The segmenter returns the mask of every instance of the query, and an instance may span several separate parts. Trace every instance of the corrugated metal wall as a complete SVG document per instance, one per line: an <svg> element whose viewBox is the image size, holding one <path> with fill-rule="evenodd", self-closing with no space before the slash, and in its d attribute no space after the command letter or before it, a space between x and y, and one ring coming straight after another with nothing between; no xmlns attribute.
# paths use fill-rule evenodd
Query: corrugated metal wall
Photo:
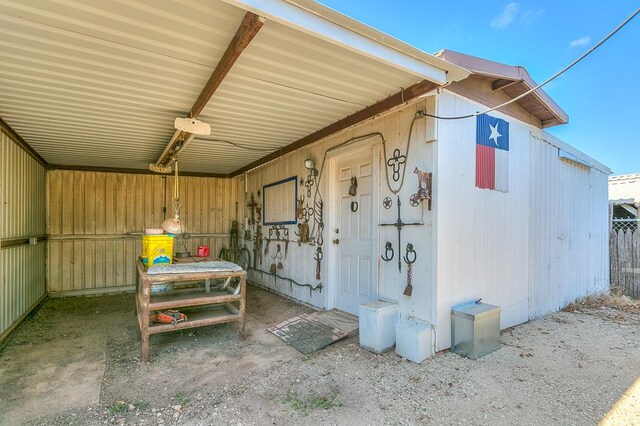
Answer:
<svg viewBox="0 0 640 426"><path fill-rule="evenodd" d="M410 298L402 295L407 281L405 264L399 274L395 256L392 262L381 262L380 257L386 241L393 241L396 257L405 253L398 253L396 229L392 227L380 228L374 237L374 253L378 263L378 294L381 299L399 301L403 317L411 315L430 322L435 307L433 277L432 211L422 208L410 207L409 197L417 191L417 179L413 171L416 166L428 172L433 170L433 158L434 120L424 118L416 121L412 136L411 149L408 156L406 178L400 195L402 202L402 220L407 223L424 220L425 226L404 228L402 236L403 246L412 241L418 257L413 267L413 294ZM321 168L326 151L354 137L380 131L387 141L387 155L391 156L396 147L404 154L410 125L417 109L426 109L430 112L435 112L435 97L430 97L399 110L361 124L310 146L303 148L247 174L247 194L255 193L264 185L295 175L306 179L308 172L304 167L304 159L313 159L317 167ZM284 269L277 271L279 275L291 278L299 282L315 285L322 281L324 287L322 293L315 291L310 293L309 288L296 286L270 276L254 272L249 275L253 281L314 306L325 308L333 306L331 273L329 261L332 255L332 239L336 237L330 226L330 215L336 210L329 196L331 180L327 162L321 180L321 189L324 202L324 220L325 224L321 280L315 280L316 263L314 257L316 247L305 244L290 243L288 256L283 261ZM378 205L374 205L381 223L393 223L397 220L396 198L389 190L385 181L384 165L386 160L382 155L382 149L379 145L378 156L374 162L379 178L377 192ZM387 196L393 197L393 207L387 210L382 207L382 200ZM272 260L265 256L262 264L257 267L268 272ZM297 228L289 224L292 240L297 240L293 233ZM372 138L367 143L380 145L380 139ZM299 194L305 194L305 203L308 199L305 188L299 188ZM239 196L244 198L244 187L241 187ZM270 254L274 254L274 243L271 243ZM348 146L340 154L350 151ZM263 234L267 235L268 229L263 228Z"/></svg>
<svg viewBox="0 0 640 426"><path fill-rule="evenodd" d="M2 240L43 236L45 232L45 170L43 166L15 143L3 132L1 136L1 167L0 185L2 193L0 235ZM7 330L36 303L45 293L45 244L41 242L36 245L3 246L0 252L0 335Z"/></svg>
<svg viewBox="0 0 640 426"><path fill-rule="evenodd" d="M495 111L492 115L509 121L510 147L508 163L509 187L507 192L476 188L476 119L438 121L437 168L435 181L437 249L437 306L438 350L450 347L450 320L452 307L482 298L484 302L502 306L501 327L507 327L528 320L529 195L529 126ZM482 109L481 105L447 91L438 96L438 114L444 116L456 116L470 114Z"/></svg>
<svg viewBox="0 0 640 426"><path fill-rule="evenodd" d="M163 177L159 175L131 174L53 170L48 173L47 184L49 202L48 231L50 235L48 257L48 280L50 293L98 293L127 288L135 285L135 262L141 251L141 237L130 233L141 233L144 228L158 228L165 217L162 207L167 206L167 215L172 215L173 177ZM217 254L223 245L229 246L228 232L235 217L237 186L237 179L204 178L198 177L180 177L181 215L192 238L186 239L178 238L174 242L194 253L197 245L208 244L212 254Z"/></svg>
<svg viewBox="0 0 640 426"><path fill-rule="evenodd" d="M558 154L560 146L571 149L545 132L534 132L530 139L530 176L531 180L530 203L530 239L531 245L529 299L529 316L534 318L559 309L579 296L608 289L608 223L607 174L595 167L584 167L571 162L560 160Z"/></svg>
<svg viewBox="0 0 640 426"><path fill-rule="evenodd" d="M438 122L437 165L434 183L436 202L437 263L438 349L450 347L450 319L452 306L482 298L485 303L498 305L502 308L501 327L505 328L558 309L582 295L608 289L608 264L607 169L552 136L514 118L493 111L491 115L506 119L510 123L509 188L507 193L475 188L475 119ZM444 91L438 98L438 115L451 116L470 114L483 108L480 104ZM558 146L596 166L586 167L562 160L558 157Z"/></svg>

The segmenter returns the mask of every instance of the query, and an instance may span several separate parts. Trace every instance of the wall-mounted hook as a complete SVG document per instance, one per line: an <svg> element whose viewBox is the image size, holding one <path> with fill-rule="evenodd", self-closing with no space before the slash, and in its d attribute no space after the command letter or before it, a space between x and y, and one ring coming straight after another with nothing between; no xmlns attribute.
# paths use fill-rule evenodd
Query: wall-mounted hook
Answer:
<svg viewBox="0 0 640 426"><path fill-rule="evenodd" d="M404 258L405 263L409 264L407 265L413 264L416 260L417 256L412 243L408 243L406 249L406 253L403 258Z"/></svg>
<svg viewBox="0 0 640 426"><path fill-rule="evenodd" d="M386 261L390 261L393 259L394 255L394 250L391 242L386 242L385 247L385 251L384 255L381 255L382 260Z"/></svg>

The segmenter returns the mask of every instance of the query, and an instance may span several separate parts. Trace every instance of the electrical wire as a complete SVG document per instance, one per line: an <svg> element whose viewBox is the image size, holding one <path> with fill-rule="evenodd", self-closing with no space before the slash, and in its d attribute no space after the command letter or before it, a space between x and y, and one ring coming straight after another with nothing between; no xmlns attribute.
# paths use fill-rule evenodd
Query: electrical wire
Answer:
<svg viewBox="0 0 640 426"><path fill-rule="evenodd" d="M536 91L566 72L593 52L603 44L627 24L640 13L640 7L605 37L590 49L568 65L546 80L535 87L508 101L489 109L462 116L454 116L446 117L425 113L425 115L431 118L442 120L454 120L471 118L477 116L491 112L517 101Z"/></svg>
<svg viewBox="0 0 640 426"><path fill-rule="evenodd" d="M272 152L277 150L281 148L260 148L252 147L232 142L227 140L217 139L202 139L208 142L215 142L224 143L241 149L254 151L261 152Z"/></svg>
<svg viewBox="0 0 640 426"><path fill-rule="evenodd" d="M385 172L386 182L389 189L396 196L401 190L404 182L406 171L408 166L406 163L409 152L411 142L411 138L415 122L426 115L424 110L417 111L412 120L409 128L409 132L407 138L407 143L405 152L404 157L405 159L403 165L402 175L400 179L400 183L398 188L394 190L391 186L391 183L389 177L389 165L385 162ZM385 161L389 161L387 156L386 145L386 141L382 135L380 135L382 140L384 157Z"/></svg>

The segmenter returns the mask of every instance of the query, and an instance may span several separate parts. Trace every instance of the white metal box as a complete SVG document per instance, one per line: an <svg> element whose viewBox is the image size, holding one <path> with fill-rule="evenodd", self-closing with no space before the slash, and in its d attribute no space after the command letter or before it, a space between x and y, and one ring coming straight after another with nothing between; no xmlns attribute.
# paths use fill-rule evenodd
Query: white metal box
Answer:
<svg viewBox="0 0 640 426"><path fill-rule="evenodd" d="M393 302L376 301L371 303L365 304L359 306L359 333L360 345L364 348L373 352L380 354L392 349L396 342L396 326L399 316L399 307L397 303Z"/></svg>
<svg viewBox="0 0 640 426"><path fill-rule="evenodd" d="M472 359L477 359L500 348L500 307L483 303L473 303L452 309L452 343L451 350Z"/></svg>
<svg viewBox="0 0 640 426"><path fill-rule="evenodd" d="M396 346L395 350L397 355L419 364L427 358L433 355L432 330L432 326L422 321L414 320L400 320L396 326Z"/></svg>

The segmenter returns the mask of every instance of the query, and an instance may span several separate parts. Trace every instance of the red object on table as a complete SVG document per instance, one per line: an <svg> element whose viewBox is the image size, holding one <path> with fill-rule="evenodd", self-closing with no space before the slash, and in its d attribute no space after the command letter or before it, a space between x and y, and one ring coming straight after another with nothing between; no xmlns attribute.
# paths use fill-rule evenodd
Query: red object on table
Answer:
<svg viewBox="0 0 640 426"><path fill-rule="evenodd" d="M198 246L197 249L196 256L199 257L205 257L209 256L209 247L205 245L203 246Z"/></svg>

